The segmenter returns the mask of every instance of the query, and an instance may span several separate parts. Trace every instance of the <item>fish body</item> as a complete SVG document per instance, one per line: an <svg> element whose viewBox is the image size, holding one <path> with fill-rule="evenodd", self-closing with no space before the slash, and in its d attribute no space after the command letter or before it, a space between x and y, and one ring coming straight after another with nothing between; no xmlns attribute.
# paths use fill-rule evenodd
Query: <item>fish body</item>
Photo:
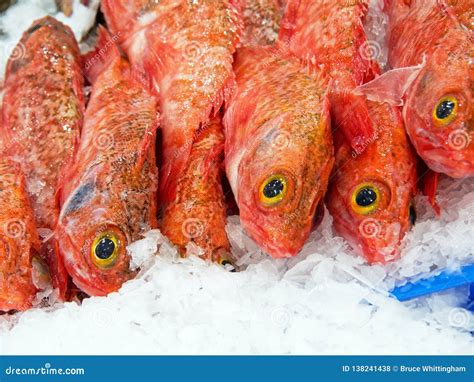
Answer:
<svg viewBox="0 0 474 382"><path fill-rule="evenodd" d="M466 0L453 1L423 0L415 0L409 1L395 0L385 2L385 10L388 16L389 40L389 63L392 68L399 68L416 65L422 65L421 70L406 92L403 114L408 134L419 155L433 171L443 173L455 178L474 177L474 108L472 104L474 85L474 72L471 67L474 54L474 37L472 25L472 1Z"/></svg>
<svg viewBox="0 0 474 382"><path fill-rule="evenodd" d="M11 310L20 311L30 308L37 291L33 281L33 258L39 251L40 243L35 224L33 211L25 187L25 179L18 165L2 156L0 160L0 291L0 311L7 312Z"/></svg>
<svg viewBox="0 0 474 382"><path fill-rule="evenodd" d="M328 208L333 218L336 231L348 240L353 248L370 263L391 261L400 255L400 242L411 226L412 201L416 191L417 171L417 160L405 132L400 109L387 103L368 100L362 95L353 96L354 86L360 85L380 73L374 58L366 54L365 47L368 43L362 25L367 9L367 1L354 2L321 0L315 1L303 1L289 2L286 16L294 19L291 30L284 31L288 48L317 68L323 68L334 85L331 90L331 118L343 122L333 124L336 162L326 199ZM353 147L346 131L352 123L370 124L375 132L374 137L364 143L358 150ZM358 118L360 110L366 116L362 119Z"/></svg>
<svg viewBox="0 0 474 382"><path fill-rule="evenodd" d="M236 74L237 88L226 108L224 120L226 140L225 156L227 176L239 207L241 223L249 235L268 253L274 257L288 257L296 255L302 247L311 230L316 209L325 194L334 159L327 92L323 81L312 75L293 56L287 56L276 47L239 48L233 70Z"/></svg>
<svg viewBox="0 0 474 382"><path fill-rule="evenodd" d="M199 140L199 130L206 126L232 92L235 80L232 70L233 54L238 41L241 24L239 9L232 1L227 0L218 2L207 0L196 2L181 0L168 0L152 3L141 1L131 3L124 0L106 0L101 5L111 32L120 36L119 41L133 63L143 68L153 78L153 83L159 92L162 138L162 154L160 170L160 188L159 192L161 227L182 250L185 242L205 243L206 258L214 258L213 252L221 250L222 242L225 212L220 183L219 161L195 157L206 153L198 147L205 141L210 152L214 153L223 148L221 140L215 133L208 139ZM202 182L201 175L194 172L197 167L202 168L202 174L208 177L208 195L201 199L199 208L184 207L195 202L195 198L188 199L191 190L195 190ZM198 219L203 230L200 239L185 236L186 227L180 223ZM215 218L202 220L202 216L214 216Z"/></svg>
<svg viewBox="0 0 474 382"><path fill-rule="evenodd" d="M64 298L67 290L67 275L60 259L57 242L51 238L59 213L59 205L56 195L60 179L64 172L65 164L70 161L76 148L82 124L84 106L83 79L79 49L72 32L68 27L51 17L46 17L35 22L24 34L8 61L4 86L2 139L7 147L8 155L20 164L27 181L26 187L32 203L37 227L45 242L41 249L41 254L49 266L54 287L59 289L60 297Z"/></svg>
<svg viewBox="0 0 474 382"><path fill-rule="evenodd" d="M111 37L102 29L96 50L87 54L84 60L93 87L85 116L81 140L76 153L74 164L69 170L61 189L62 208L56 233L65 265L75 284L88 295L105 295L119 289L124 282L134 276L125 246L141 238L142 233L157 227L156 216L156 197L158 184L155 151L155 141L158 118L156 99L147 88L146 78L133 70L128 62L122 58Z"/></svg>

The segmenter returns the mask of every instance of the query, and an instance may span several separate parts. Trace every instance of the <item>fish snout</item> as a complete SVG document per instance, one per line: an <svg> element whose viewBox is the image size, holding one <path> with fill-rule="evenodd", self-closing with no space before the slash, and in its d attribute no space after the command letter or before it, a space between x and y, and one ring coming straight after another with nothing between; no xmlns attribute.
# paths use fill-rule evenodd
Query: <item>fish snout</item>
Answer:
<svg viewBox="0 0 474 382"><path fill-rule="evenodd" d="M396 259L399 255L399 247L401 240L402 231L400 222L388 222L368 217L360 222L358 228L359 241L364 255L369 263L385 263Z"/></svg>

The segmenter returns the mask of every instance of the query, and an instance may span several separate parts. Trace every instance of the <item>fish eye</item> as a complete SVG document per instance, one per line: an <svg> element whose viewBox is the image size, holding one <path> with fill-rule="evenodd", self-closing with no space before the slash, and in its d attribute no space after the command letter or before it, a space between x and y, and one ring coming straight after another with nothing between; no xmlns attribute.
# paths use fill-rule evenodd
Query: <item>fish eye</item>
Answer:
<svg viewBox="0 0 474 382"><path fill-rule="evenodd" d="M118 237L114 233L110 232L106 232L98 235L93 242L91 249L91 253L92 259L94 264L100 268L108 268L112 266L116 261L118 256L121 243Z"/></svg>
<svg viewBox="0 0 474 382"><path fill-rule="evenodd" d="M282 175L272 175L263 182L260 187L259 194L260 201L267 206L271 206L276 204L283 200L287 192L288 186L288 182L286 178Z"/></svg>
<svg viewBox="0 0 474 382"><path fill-rule="evenodd" d="M447 96L440 99L433 112L433 118L436 123L443 126L448 124L454 120L457 114L458 106L458 101L456 97L452 96Z"/></svg>
<svg viewBox="0 0 474 382"><path fill-rule="evenodd" d="M375 212L379 204L380 200L380 189L373 184L369 183L363 183L357 187L352 196L351 200L351 204L354 211L359 214L365 215Z"/></svg>
<svg viewBox="0 0 474 382"><path fill-rule="evenodd" d="M230 271L228 272L236 272L236 268L235 267L229 260L222 258L219 260L219 264L225 268L226 269Z"/></svg>

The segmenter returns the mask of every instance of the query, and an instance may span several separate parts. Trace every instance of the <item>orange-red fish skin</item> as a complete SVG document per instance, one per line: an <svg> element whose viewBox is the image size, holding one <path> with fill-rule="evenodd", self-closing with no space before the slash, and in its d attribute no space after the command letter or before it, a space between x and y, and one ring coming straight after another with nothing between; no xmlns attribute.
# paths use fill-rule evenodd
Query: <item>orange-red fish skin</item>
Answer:
<svg viewBox="0 0 474 382"><path fill-rule="evenodd" d="M272 45L277 41L282 15L282 6L278 0L242 0L241 3L242 13L244 25L244 31L241 41L242 45L249 46L257 46Z"/></svg>
<svg viewBox="0 0 474 382"><path fill-rule="evenodd" d="M155 139L158 120L157 101L147 88L147 80L142 73L134 71L126 60L122 58L105 30L101 30L97 48L85 57L87 72L91 77L92 91L86 112L80 144L75 155L75 162L65 179L61 195L63 204L56 233L65 265L75 284L89 295L105 295L119 289L123 283L136 274L130 267L130 258L126 249L127 245L141 238L146 231L157 227L156 212L158 177L155 154ZM115 238L115 251L108 264L101 263L95 256L95 241L105 236ZM107 53L101 55L101 49Z"/></svg>
<svg viewBox="0 0 474 382"><path fill-rule="evenodd" d="M206 202L194 211L181 208L194 201L182 199L190 196L188 189L195 189L201 182L198 176L194 180L189 177L197 166L204 167L204 158L196 157L205 153L197 147L202 144L196 137L196 133L208 124L213 114L217 112L233 90L234 80L232 69L233 54L237 44L241 27L239 8L234 1L209 1L191 2L183 0L167 0L156 3L136 2L129 8L130 2L123 0L105 0L102 6L108 25L119 36L119 41L133 63L143 68L152 78L159 91L163 148L159 197L162 220L161 227L181 249L184 244L182 232L187 227L179 226L185 215L190 219L199 219L203 215L220 217L215 220L207 220L202 237L212 240L206 242L206 257L212 257L211 252L222 247L225 234L221 218L225 212L217 161L207 161L203 172L209 175L208 184L215 188L206 187L207 196L201 195ZM207 145L213 141L212 153L218 150L222 143L213 138L205 140ZM126 20L117 14L118 9L126 12Z"/></svg>
<svg viewBox="0 0 474 382"><path fill-rule="evenodd" d="M79 49L72 32L69 28L50 16L36 21L32 25L23 35L8 62L5 79L3 106L3 139L12 158L20 163L27 180L27 189L32 201L37 227L50 232L54 230L59 212L59 207L56 196L58 185L66 163L72 158L81 129L84 108L83 79ZM67 286L67 275L57 253L57 243L50 239L42 247L41 252L49 266L54 287L59 289L60 297L65 298Z"/></svg>
<svg viewBox="0 0 474 382"><path fill-rule="evenodd" d="M450 1L434 0L390 1L386 0L386 10L389 20L389 64L394 68L424 64L416 79L409 88L405 97L404 116L407 132L419 155L433 171L444 173L455 178L474 177L474 108L472 104L474 85L474 72L472 68L472 58L474 54L474 32L467 21L472 15L472 1L466 0ZM457 98L458 106L455 117L445 122L437 121L434 117L435 110L443 98L448 96Z"/></svg>
<svg viewBox="0 0 474 382"><path fill-rule="evenodd" d="M225 159L227 176L239 206L241 223L249 235L268 253L274 257L290 257L296 255L302 247L312 228L316 208L326 191L329 176L334 161L327 92L323 81L309 74L296 58L286 56L276 48L239 48L234 67L237 83L237 89L227 107L224 119L226 139ZM282 200L270 206L262 202L260 190L265 181L275 175L286 178L287 190Z"/></svg>
<svg viewBox="0 0 474 382"><path fill-rule="evenodd" d="M33 281L32 260L39 250L40 244L38 234L36 230L33 211L25 187L25 179L18 165L4 157L3 152L0 161L0 288L0 311L6 312L11 311L22 311L30 308L37 291Z"/></svg>
<svg viewBox="0 0 474 382"><path fill-rule="evenodd" d="M228 259L230 251L229 241L225 233L226 215L226 205L221 183L222 173L224 141L223 129L219 114L198 130L192 148L189 163L179 181L176 200L170 203L163 214L162 231L171 241L183 249L191 242L198 246L203 252L197 253L209 260L220 262Z"/></svg>

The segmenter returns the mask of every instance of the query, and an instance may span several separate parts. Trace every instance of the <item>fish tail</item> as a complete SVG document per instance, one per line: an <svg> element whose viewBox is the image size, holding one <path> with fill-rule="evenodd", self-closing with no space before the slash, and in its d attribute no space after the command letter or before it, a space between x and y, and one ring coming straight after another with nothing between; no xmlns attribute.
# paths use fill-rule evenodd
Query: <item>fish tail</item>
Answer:
<svg viewBox="0 0 474 382"><path fill-rule="evenodd" d="M99 29L99 36L95 48L91 51L83 55L83 62L85 74L90 83L94 83L97 77L116 60L122 58L116 42L118 39L118 35L110 35L108 31L104 27L100 26Z"/></svg>

